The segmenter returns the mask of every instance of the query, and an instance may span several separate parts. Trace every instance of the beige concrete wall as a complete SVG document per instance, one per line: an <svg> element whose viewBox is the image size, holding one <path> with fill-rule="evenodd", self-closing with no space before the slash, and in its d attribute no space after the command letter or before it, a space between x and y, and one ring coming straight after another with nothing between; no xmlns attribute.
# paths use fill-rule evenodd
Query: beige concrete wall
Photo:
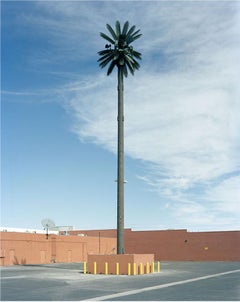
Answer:
<svg viewBox="0 0 240 302"><path fill-rule="evenodd" d="M132 275L134 274L134 264L135 266L135 274L141 274L149 273L151 264L154 262L154 254L120 254L118 255L88 255L88 273L104 274L105 273L109 274ZM95 268L96 270L94 273L94 262L96 266ZM108 268L106 273L106 263ZM147 273L147 264L149 269ZM118 265L118 268L115 266Z"/></svg>

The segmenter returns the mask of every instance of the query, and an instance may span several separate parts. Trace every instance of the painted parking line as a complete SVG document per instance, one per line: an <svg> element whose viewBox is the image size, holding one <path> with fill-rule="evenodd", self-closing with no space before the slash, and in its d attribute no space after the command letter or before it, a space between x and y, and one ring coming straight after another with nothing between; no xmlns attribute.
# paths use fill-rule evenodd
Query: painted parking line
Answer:
<svg viewBox="0 0 240 302"><path fill-rule="evenodd" d="M18 276L14 276L2 277L0 278L1 280L14 279L20 279L28 277L25 275L20 275Z"/></svg>
<svg viewBox="0 0 240 302"><path fill-rule="evenodd" d="M220 273L209 275L204 276L190 279L174 282L169 283L140 289L132 290L114 294L97 297L85 300L88 301L97 301L110 300L116 298L137 294L144 292L165 288L173 286L178 285L204 280L211 278L213 278L225 275L232 274L240 272L240 269L236 270L234 270Z"/></svg>

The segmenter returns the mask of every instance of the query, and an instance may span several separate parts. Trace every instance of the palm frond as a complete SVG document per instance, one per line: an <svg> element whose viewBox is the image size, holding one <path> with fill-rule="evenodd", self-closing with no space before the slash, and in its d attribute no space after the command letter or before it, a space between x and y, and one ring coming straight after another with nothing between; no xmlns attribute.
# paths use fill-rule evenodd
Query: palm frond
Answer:
<svg viewBox="0 0 240 302"><path fill-rule="evenodd" d="M116 43L115 42L114 40L109 37L105 34L104 33L100 33L100 36L108 41L112 44Z"/></svg>
<svg viewBox="0 0 240 302"><path fill-rule="evenodd" d="M126 65L127 65L129 70L132 75L134 75L134 69L130 62L128 61L126 61Z"/></svg>
<svg viewBox="0 0 240 302"><path fill-rule="evenodd" d="M129 25L129 23L130 22L126 21L123 27L122 34L124 37L127 33Z"/></svg>
<svg viewBox="0 0 240 302"><path fill-rule="evenodd" d="M116 29L116 33L118 37L121 35L121 28L119 20L118 22L117 20L115 25Z"/></svg>
<svg viewBox="0 0 240 302"><path fill-rule="evenodd" d="M140 29L136 31L131 35L133 36L137 35L140 31Z"/></svg>
<svg viewBox="0 0 240 302"><path fill-rule="evenodd" d="M98 52L99 55L104 55L112 52L112 50L106 49L108 50L103 50Z"/></svg>
<svg viewBox="0 0 240 302"><path fill-rule="evenodd" d="M107 75L111 74L115 66L119 69L122 69L123 74L126 78L129 72L133 75L135 71L139 69L140 65L137 60L141 60L141 53L134 50L130 43L141 37L140 30L136 30L136 25L132 26L129 30L129 23L130 22L126 21L123 26L122 31L121 30L120 22L116 20L115 27L115 31L108 23L106 26L111 36L100 32L100 36L112 44L104 47L108 49L99 51L98 53L100 57L98 60L100 67L103 68L108 65Z"/></svg>
<svg viewBox="0 0 240 302"><path fill-rule="evenodd" d="M134 41L142 36L142 34L138 34L140 35L133 36L129 36L127 40L128 44L132 43Z"/></svg>
<svg viewBox="0 0 240 302"><path fill-rule="evenodd" d="M135 63L134 62L133 58L129 55L125 54L127 55L125 55L126 61L130 61L131 63Z"/></svg>
<svg viewBox="0 0 240 302"><path fill-rule="evenodd" d="M104 68L112 59L112 57L110 56L107 58L98 65L102 68Z"/></svg>
<svg viewBox="0 0 240 302"><path fill-rule="evenodd" d="M133 50L132 52L132 56L136 57L136 58L141 60L141 53L138 52Z"/></svg>
<svg viewBox="0 0 240 302"><path fill-rule="evenodd" d="M117 40L117 37L112 27L108 24L106 24L107 29L108 29L112 36L114 40Z"/></svg>
<svg viewBox="0 0 240 302"><path fill-rule="evenodd" d="M109 57L111 57L112 59L113 53L107 53L109 54L104 55L98 59L98 62L100 62L104 60Z"/></svg>
<svg viewBox="0 0 240 302"><path fill-rule="evenodd" d="M136 27L135 25L131 27L127 33L126 39L133 33Z"/></svg>
<svg viewBox="0 0 240 302"><path fill-rule="evenodd" d="M138 34L140 35L134 36L133 41L137 40L138 39L142 36L142 34Z"/></svg>
<svg viewBox="0 0 240 302"><path fill-rule="evenodd" d="M107 74L108 75L110 75L116 65L116 61L112 61L108 69Z"/></svg>
<svg viewBox="0 0 240 302"><path fill-rule="evenodd" d="M140 64L134 59L133 58L134 64L134 68L138 70L140 68Z"/></svg>

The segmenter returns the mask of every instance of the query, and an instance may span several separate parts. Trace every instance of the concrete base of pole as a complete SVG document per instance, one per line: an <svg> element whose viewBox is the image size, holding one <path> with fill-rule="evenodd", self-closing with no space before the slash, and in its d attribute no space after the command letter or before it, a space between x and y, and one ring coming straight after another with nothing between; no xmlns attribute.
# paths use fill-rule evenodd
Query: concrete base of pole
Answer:
<svg viewBox="0 0 240 302"><path fill-rule="evenodd" d="M88 255L88 273L95 274L102 274L125 275L131 275L146 274L154 272L154 267L152 268L154 264L154 254L121 254L119 255Z"/></svg>

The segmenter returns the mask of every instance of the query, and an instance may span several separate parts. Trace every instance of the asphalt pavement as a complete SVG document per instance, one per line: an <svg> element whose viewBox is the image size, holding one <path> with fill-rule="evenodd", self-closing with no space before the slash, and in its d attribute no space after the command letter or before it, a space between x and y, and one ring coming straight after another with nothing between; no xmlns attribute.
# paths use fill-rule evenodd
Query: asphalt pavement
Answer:
<svg viewBox="0 0 240 302"><path fill-rule="evenodd" d="M46 265L29 265L21 266L1 267L1 301L78 301L82 300L107 301L240 301L240 262L161 262L161 272L152 274L132 276L101 275L83 274L83 263L58 263Z"/></svg>

